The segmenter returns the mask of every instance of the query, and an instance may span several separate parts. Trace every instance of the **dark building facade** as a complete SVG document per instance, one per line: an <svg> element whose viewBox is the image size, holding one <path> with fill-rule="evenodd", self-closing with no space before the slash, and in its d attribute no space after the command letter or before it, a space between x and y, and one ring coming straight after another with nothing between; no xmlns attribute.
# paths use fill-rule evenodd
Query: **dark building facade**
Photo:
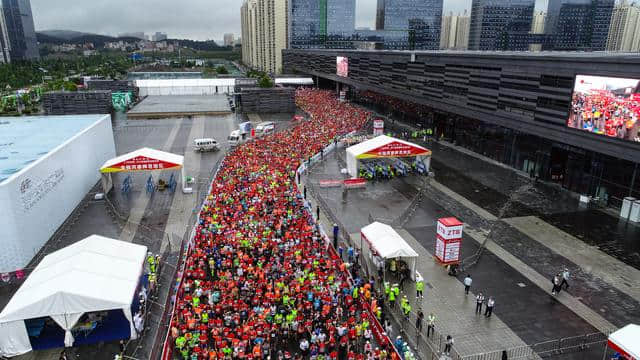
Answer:
<svg viewBox="0 0 640 360"><path fill-rule="evenodd" d="M7 34L10 44L10 56L12 61L19 60L39 59L39 53L30 3L30 0L2 0L2 6L7 30Z"/></svg>
<svg viewBox="0 0 640 360"><path fill-rule="evenodd" d="M545 28L545 32L553 38L543 47L548 50L567 50L600 51L605 50L609 28L615 0L549 0Z"/></svg>
<svg viewBox="0 0 640 360"><path fill-rule="evenodd" d="M327 48L327 42L332 40L338 42L342 39L349 38L353 33L355 29L355 0L289 0L289 20L290 24L289 29L290 47L296 49Z"/></svg>
<svg viewBox="0 0 640 360"><path fill-rule="evenodd" d="M410 123L434 129L436 136L548 181L555 182L575 192L599 196L614 201L630 195L640 198L640 143L596 134L568 127L568 122L576 76L583 75L640 79L640 56L619 55L552 53L527 54L502 52L469 52L351 51L319 50L312 51L284 50L283 55L284 72L313 75L321 86L346 89L352 101L372 106L384 114L392 113ZM336 72L336 56L346 56L349 62L348 77L337 77Z"/></svg>
<svg viewBox="0 0 640 360"><path fill-rule="evenodd" d="M405 33L411 48L428 50L439 49L443 0L378 0L376 11L376 29L401 33Z"/></svg>
<svg viewBox="0 0 640 360"><path fill-rule="evenodd" d="M535 0L473 0L470 18L469 41L468 46L469 50L499 50L522 51L528 50L531 41L529 35L532 24Z"/></svg>

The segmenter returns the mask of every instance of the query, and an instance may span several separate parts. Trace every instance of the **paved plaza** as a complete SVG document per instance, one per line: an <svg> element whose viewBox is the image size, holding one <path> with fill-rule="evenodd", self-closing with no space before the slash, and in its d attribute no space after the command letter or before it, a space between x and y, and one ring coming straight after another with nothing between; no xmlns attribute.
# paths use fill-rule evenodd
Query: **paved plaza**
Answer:
<svg viewBox="0 0 640 360"><path fill-rule="evenodd" d="M592 210L579 209L578 202L567 193L538 184L522 193L504 209L505 194L516 192L528 179L487 159L481 159L457 149L453 145L431 143L426 146L432 149L435 177L426 178L415 176L367 183L367 189L353 189L344 194L340 188L320 188L319 181L343 178L339 170L345 167L344 148L325 157L325 161L315 166L303 180L313 196L310 200L314 209L320 202L323 212L321 219L328 230L337 219L357 249L360 245L359 229L374 220L390 223L420 255L417 267L427 285L425 299L416 304L413 283L405 289L414 309L421 308L425 314L434 313L437 317L436 328L441 335L452 334L457 353L462 356L487 353L590 334L589 338L601 341L609 331L640 320L638 290L632 285L640 282L640 272L633 262L626 263L567 231L570 227L559 228L544 220L548 216L559 217L563 214ZM474 280L470 295L464 295L462 281L464 274L452 278L434 259L436 219L453 215L465 223L461 258L474 254L489 235L485 250L478 263L468 269ZM395 331L403 330L424 357L441 350L442 344L422 336L415 341L414 313L407 323L397 314ZM551 277L566 266L572 273L571 287L556 297L551 296ZM474 315L476 292L497 298L493 318ZM604 346L597 345L580 352L563 354L561 358L582 359L602 359ZM363 258L367 258L368 251L365 246Z"/></svg>
<svg viewBox="0 0 640 360"><path fill-rule="evenodd" d="M127 113L130 118L172 117L183 116L206 115L222 115L231 113L231 109L226 95L220 94L221 95L193 96L148 96Z"/></svg>

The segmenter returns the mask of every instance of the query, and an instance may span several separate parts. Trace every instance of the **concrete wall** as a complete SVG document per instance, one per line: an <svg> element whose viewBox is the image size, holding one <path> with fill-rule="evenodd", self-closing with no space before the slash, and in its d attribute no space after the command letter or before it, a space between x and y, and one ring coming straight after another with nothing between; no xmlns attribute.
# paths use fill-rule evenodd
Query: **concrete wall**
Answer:
<svg viewBox="0 0 640 360"><path fill-rule="evenodd" d="M596 53L543 53L535 54L499 52L449 52L368 51L330 50L284 50L283 55L284 71L288 73L299 73L316 76L352 86L357 89L373 91L429 106L439 111L463 116L502 126L563 143L636 162L640 159L640 144L618 139L601 136L566 127L572 91L576 74L633 78L640 78L640 55L607 55ZM349 77L336 76L336 55L349 57Z"/></svg>
<svg viewBox="0 0 640 360"><path fill-rule="evenodd" d="M21 171L0 184L0 250L0 272L8 272L25 267L33 257L42 247L66 219L87 193L100 180L98 169L106 160L115 157L115 148L110 115L105 116Z"/></svg>

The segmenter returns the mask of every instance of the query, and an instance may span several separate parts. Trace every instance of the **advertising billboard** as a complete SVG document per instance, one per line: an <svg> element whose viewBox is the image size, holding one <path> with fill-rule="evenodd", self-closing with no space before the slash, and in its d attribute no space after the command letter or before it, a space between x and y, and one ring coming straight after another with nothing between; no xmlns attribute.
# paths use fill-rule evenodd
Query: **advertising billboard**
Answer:
<svg viewBox="0 0 640 360"><path fill-rule="evenodd" d="M640 142L639 128L640 116L640 79L636 79L582 75L577 75L575 81L567 126L573 128L605 136L613 137L631 141Z"/></svg>
<svg viewBox="0 0 640 360"><path fill-rule="evenodd" d="M343 77L348 77L348 58L339 56L336 59L336 63L337 75Z"/></svg>

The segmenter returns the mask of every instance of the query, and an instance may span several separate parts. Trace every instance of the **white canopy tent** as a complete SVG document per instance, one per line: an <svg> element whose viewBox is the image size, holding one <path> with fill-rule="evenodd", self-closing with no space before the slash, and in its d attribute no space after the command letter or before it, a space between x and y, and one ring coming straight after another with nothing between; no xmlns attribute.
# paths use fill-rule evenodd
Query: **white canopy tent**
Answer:
<svg viewBox="0 0 640 360"><path fill-rule="evenodd" d="M314 85L314 82L312 78L299 77L285 78L280 77L280 78L276 77L275 80L275 84L278 85Z"/></svg>
<svg viewBox="0 0 640 360"><path fill-rule="evenodd" d="M413 249L391 226L378 222L374 222L361 229L361 238L367 242L372 254L380 257L384 259L400 258L407 262L410 272L411 279L415 280L415 275L416 261L419 255Z"/></svg>
<svg viewBox="0 0 640 360"><path fill-rule="evenodd" d="M212 95L225 93L233 95L235 87L235 78L218 78L216 79L155 79L135 80L135 86L139 88L139 94L141 97L148 96L164 96L187 95L193 96L198 95Z"/></svg>
<svg viewBox="0 0 640 360"><path fill-rule="evenodd" d="M183 192L185 189L184 157L179 155L149 148L142 148L129 153L124 154L109 160L99 169L102 174L102 184L104 192L107 193L113 185L110 173L127 172L154 171L181 170L181 177Z"/></svg>
<svg viewBox="0 0 640 360"><path fill-rule="evenodd" d="M72 346L74 341L71 330L84 313L121 309L130 324L130 337L136 338L131 307L141 277L143 273L147 247L96 235L92 235L76 243L48 255L42 260L15 294L0 314L0 356L16 356L32 350L25 320L50 316L65 332L64 346Z"/></svg>
<svg viewBox="0 0 640 360"><path fill-rule="evenodd" d="M431 151L421 146L399 139L383 135L381 135L374 138L352 146L346 149L346 156L347 170L352 177L358 177L358 161L362 159L383 158L416 157L420 160L427 159L425 163L427 171L429 166Z"/></svg>
<svg viewBox="0 0 640 360"><path fill-rule="evenodd" d="M614 350L622 355L626 359L640 359L640 325L629 324L611 334L608 339L608 345Z"/></svg>

